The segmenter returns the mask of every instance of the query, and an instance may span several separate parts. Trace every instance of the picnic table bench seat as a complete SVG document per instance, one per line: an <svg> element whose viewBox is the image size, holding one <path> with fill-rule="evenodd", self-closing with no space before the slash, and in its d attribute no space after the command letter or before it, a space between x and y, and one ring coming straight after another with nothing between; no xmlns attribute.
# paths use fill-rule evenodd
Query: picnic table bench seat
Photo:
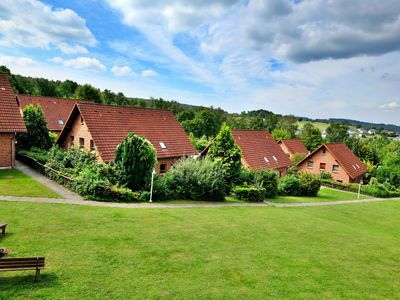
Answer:
<svg viewBox="0 0 400 300"><path fill-rule="evenodd" d="M1 233L4 237L5 233L5 232L7 224L6 223L2 223L0 220L0 227Z"/></svg>

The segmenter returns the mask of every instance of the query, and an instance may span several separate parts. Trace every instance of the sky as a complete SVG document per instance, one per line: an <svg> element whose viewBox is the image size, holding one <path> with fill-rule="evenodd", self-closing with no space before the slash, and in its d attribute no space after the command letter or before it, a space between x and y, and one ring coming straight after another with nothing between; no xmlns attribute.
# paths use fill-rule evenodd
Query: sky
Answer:
<svg viewBox="0 0 400 300"><path fill-rule="evenodd" d="M72 79L82 84L89 83L101 89L107 88L130 97L160 97L189 104L220 107L232 113L264 108L276 113L317 118L339 117L374 122L400 124L400 0L189 0L71 0L67 1L49 0L0 0L0 63L10 68L13 73L57 80Z"/></svg>

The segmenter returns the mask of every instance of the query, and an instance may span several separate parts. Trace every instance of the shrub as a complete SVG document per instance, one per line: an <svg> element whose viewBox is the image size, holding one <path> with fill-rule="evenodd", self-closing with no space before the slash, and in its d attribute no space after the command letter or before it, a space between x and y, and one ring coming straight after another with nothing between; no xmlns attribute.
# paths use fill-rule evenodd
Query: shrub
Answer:
<svg viewBox="0 0 400 300"><path fill-rule="evenodd" d="M299 196L301 195L302 191L302 184L299 178L294 175L287 175L279 180L278 185L278 192L280 195Z"/></svg>
<svg viewBox="0 0 400 300"><path fill-rule="evenodd" d="M325 171L321 172L320 173L320 179L323 180L331 180L333 179L331 174L327 172L323 172Z"/></svg>
<svg viewBox="0 0 400 300"><path fill-rule="evenodd" d="M250 202L260 202L264 200L265 199L266 189L262 187L254 186L236 186L233 191L235 195L238 199L244 200Z"/></svg>
<svg viewBox="0 0 400 300"><path fill-rule="evenodd" d="M125 140L118 145L115 155L115 162L120 166L126 180L125 184L133 190L141 190L145 185L149 183L154 166L157 160L156 157L156 151L151 143L146 138L136 135L133 133L129 133Z"/></svg>
<svg viewBox="0 0 400 300"><path fill-rule="evenodd" d="M29 157L34 159L40 163L45 165L48 159L48 151L35 147L33 147L29 150L22 150L18 151L18 153Z"/></svg>
<svg viewBox="0 0 400 300"><path fill-rule="evenodd" d="M238 182L241 185L250 185L255 183L255 176L256 172L246 167L242 167L239 175Z"/></svg>
<svg viewBox="0 0 400 300"><path fill-rule="evenodd" d="M302 190L301 191L301 195L307 196L311 196L315 197L318 193L320 189L321 183L319 176L314 175L309 172L300 172L298 176L301 182L301 186Z"/></svg>
<svg viewBox="0 0 400 300"><path fill-rule="evenodd" d="M159 201L168 200L173 198L173 192L170 191L169 188L166 183L165 177L161 177L161 176L157 174L154 176L153 189L153 200L155 201Z"/></svg>
<svg viewBox="0 0 400 300"><path fill-rule="evenodd" d="M272 198L276 196L278 192L278 176L276 171L272 170L260 170L256 172L255 171L254 180L254 184L258 187L265 189L264 199L265 198Z"/></svg>
<svg viewBox="0 0 400 300"><path fill-rule="evenodd" d="M165 183L167 190L171 191L170 198L180 199L214 201L219 200L224 200L225 196L225 189L226 185L224 175L224 170L220 163L208 159L202 160L195 160L191 158L179 160L168 173L164 176Z"/></svg>

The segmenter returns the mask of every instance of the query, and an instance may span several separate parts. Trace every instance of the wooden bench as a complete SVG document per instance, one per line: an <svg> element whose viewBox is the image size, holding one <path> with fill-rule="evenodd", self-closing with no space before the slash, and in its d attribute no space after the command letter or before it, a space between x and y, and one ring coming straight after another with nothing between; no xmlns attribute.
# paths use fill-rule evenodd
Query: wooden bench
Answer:
<svg viewBox="0 0 400 300"><path fill-rule="evenodd" d="M5 223L1 223L0 221L0 228L2 232L2 236L6 235L5 234L5 232L7 224Z"/></svg>
<svg viewBox="0 0 400 300"><path fill-rule="evenodd" d="M29 257L25 258L4 258L0 259L0 271L16 271L31 270L36 270L35 281L39 278L41 269L44 269L45 265L45 258L43 257Z"/></svg>

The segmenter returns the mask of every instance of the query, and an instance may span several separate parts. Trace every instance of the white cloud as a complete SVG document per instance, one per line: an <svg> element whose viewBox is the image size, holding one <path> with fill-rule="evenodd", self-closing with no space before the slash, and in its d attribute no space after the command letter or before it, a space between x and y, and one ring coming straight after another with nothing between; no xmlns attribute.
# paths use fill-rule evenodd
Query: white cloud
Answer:
<svg viewBox="0 0 400 300"><path fill-rule="evenodd" d="M392 112L399 109L400 108L400 104L397 102L389 102L391 103L387 103L379 106L379 109L385 112Z"/></svg>
<svg viewBox="0 0 400 300"><path fill-rule="evenodd" d="M15 44L29 48L49 48L51 44L62 48L63 43L93 46L96 44L96 40L91 32L86 25L85 20L72 10L59 8L56 9L37 0L2 0L0 3L0 11L4 12L0 16L0 32L3 36L0 40L0 44L6 44L10 45ZM75 50L83 51L83 48L75 48Z"/></svg>
<svg viewBox="0 0 400 300"><path fill-rule="evenodd" d="M147 70L143 70L141 73L142 77L148 78L157 76L158 75L157 72L153 71L155 70L148 69Z"/></svg>
<svg viewBox="0 0 400 300"><path fill-rule="evenodd" d="M33 66L37 64L34 60L28 57L22 56L14 56L0 55L0 65L4 65L10 68L15 67L13 66L18 66L22 67L27 66Z"/></svg>
<svg viewBox="0 0 400 300"><path fill-rule="evenodd" d="M88 53L88 51L85 47L78 45L70 45L66 43L62 43L58 45L59 48L63 53L68 54L84 53Z"/></svg>
<svg viewBox="0 0 400 300"><path fill-rule="evenodd" d="M132 75L132 69L127 66L121 66L114 65L111 70L114 75L119 76L128 76Z"/></svg>
<svg viewBox="0 0 400 300"><path fill-rule="evenodd" d="M87 70L103 72L107 69L105 65L103 65L100 61L95 58L85 57L79 57L72 59L68 59L66 60L60 57L55 57L50 60L53 62L64 65L66 67L72 67L78 69L87 69Z"/></svg>

